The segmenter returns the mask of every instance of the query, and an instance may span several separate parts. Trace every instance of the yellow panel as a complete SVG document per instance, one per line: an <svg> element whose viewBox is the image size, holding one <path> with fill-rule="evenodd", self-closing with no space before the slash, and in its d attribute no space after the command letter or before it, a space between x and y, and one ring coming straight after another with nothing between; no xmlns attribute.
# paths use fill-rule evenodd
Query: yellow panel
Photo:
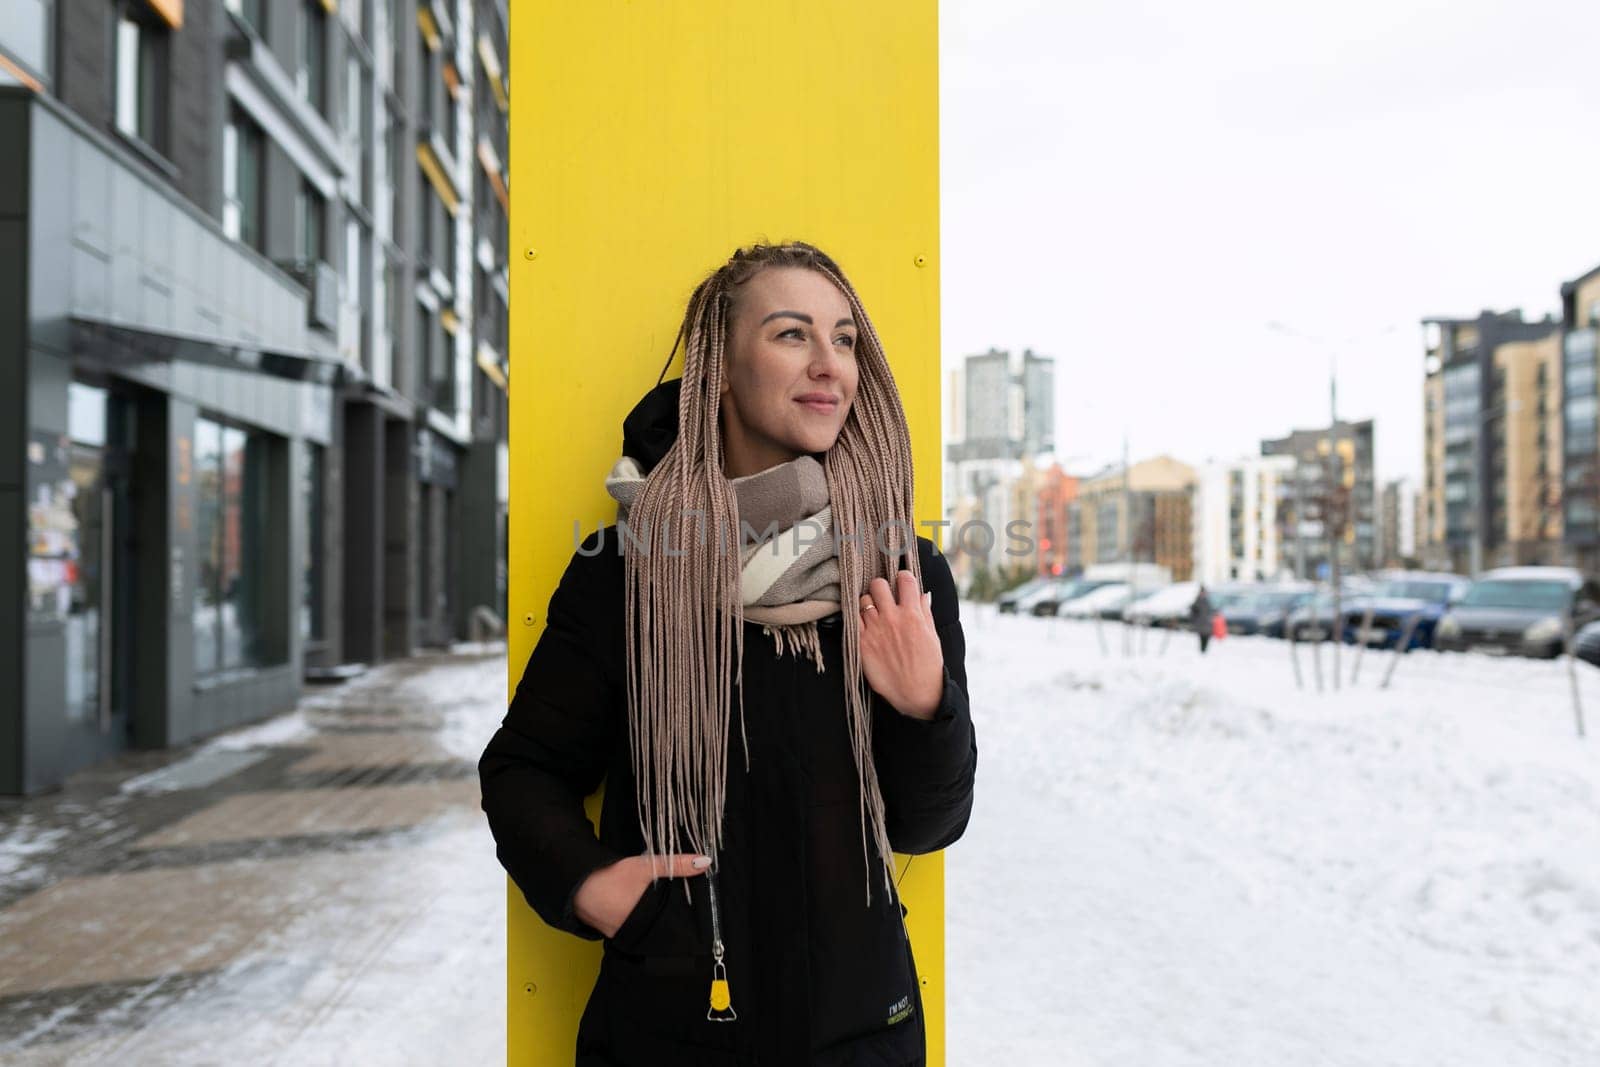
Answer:
<svg viewBox="0 0 1600 1067"><path fill-rule="evenodd" d="M184 7L183 0L149 0L150 7L173 29L180 29L183 24Z"/></svg>
<svg viewBox="0 0 1600 1067"><path fill-rule="evenodd" d="M935 0L812 0L804 5L715 0L686 4L595 0L522 0L512 10L510 67L519 95L511 116L512 351L519 375L540 385L511 394L510 681L514 685L538 635L551 591L574 551L574 520L587 532L616 516L601 483L618 449L621 418L656 380L693 285L741 243L796 238L813 241L834 255L851 277L882 336L912 425L919 520L937 519L940 507L937 10ZM571 1064L577 1021L598 969L598 946L546 928L508 883L508 1049L515 1064ZM944 1063L943 857L916 858L902 884L923 985L931 1065Z"/></svg>
<svg viewBox="0 0 1600 1067"><path fill-rule="evenodd" d="M420 143L417 147L417 157L424 172L450 214L454 215L458 212L460 200L452 180L444 166L428 143Z"/></svg>

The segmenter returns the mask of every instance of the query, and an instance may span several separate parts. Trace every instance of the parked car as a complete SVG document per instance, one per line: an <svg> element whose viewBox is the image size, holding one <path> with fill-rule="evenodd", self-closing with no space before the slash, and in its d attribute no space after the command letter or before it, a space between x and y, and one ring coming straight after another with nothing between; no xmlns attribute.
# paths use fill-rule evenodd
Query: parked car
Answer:
<svg viewBox="0 0 1600 1067"><path fill-rule="evenodd" d="M1048 587L1053 587L1060 579L1053 577L1035 577L999 595L996 599L997 608L1000 613L1017 613L1019 600Z"/></svg>
<svg viewBox="0 0 1600 1067"><path fill-rule="evenodd" d="M1316 592L1312 587L1303 585L1259 586L1241 596L1233 598L1221 609L1230 635L1260 634L1271 637L1284 637L1289 614L1312 599Z"/></svg>
<svg viewBox="0 0 1600 1067"><path fill-rule="evenodd" d="M1409 628L1410 636L1406 650L1432 647L1436 626L1451 604L1461 599L1471 585L1470 581L1455 574L1422 572L1395 572L1389 574L1373 591L1372 596L1344 610L1345 640L1350 643L1364 642L1370 647L1394 648ZM1367 611L1371 612L1369 628L1364 635L1361 630L1368 620Z"/></svg>
<svg viewBox="0 0 1600 1067"><path fill-rule="evenodd" d="M1334 595L1331 589L1324 589L1316 593L1289 614L1285 624L1285 636L1300 641L1317 641L1331 639L1335 629ZM1371 590L1371 585L1361 578L1341 583L1340 606L1341 614L1350 609L1360 610L1364 598Z"/></svg>
<svg viewBox="0 0 1600 1067"><path fill-rule="evenodd" d="M1107 585L1103 585L1073 599L1062 602L1058 607L1057 614L1063 617L1080 618L1090 618L1098 616L1105 609L1111 607L1122 608L1132 597L1132 587L1124 583L1112 583Z"/></svg>
<svg viewBox="0 0 1600 1067"><path fill-rule="evenodd" d="M1580 659L1593 665L1600 666L1600 620L1588 624L1577 631L1574 641L1574 654Z"/></svg>
<svg viewBox="0 0 1600 1067"><path fill-rule="evenodd" d="M1188 624L1191 609L1199 588L1199 583L1190 581L1177 583L1145 594L1129 604L1123 611L1123 620L1140 625L1165 627L1184 626Z"/></svg>
<svg viewBox="0 0 1600 1067"><path fill-rule="evenodd" d="M1493 569L1474 582L1457 604L1449 609L1436 627L1435 647L1446 650L1474 650L1497 654L1517 654L1548 659L1560 654L1565 644L1565 628L1568 617L1578 629L1600 617L1600 584L1584 578L1576 568L1529 566Z"/></svg>
<svg viewBox="0 0 1600 1067"><path fill-rule="evenodd" d="M1128 562L1124 561L1091 565L1084 570L1083 578L1105 582L1123 582L1139 590L1152 590L1170 585L1172 581L1171 568L1150 562Z"/></svg>
<svg viewBox="0 0 1600 1067"><path fill-rule="evenodd" d="M1207 587L1208 598L1215 613L1221 613L1234 604L1249 596L1255 589L1255 585L1242 583L1227 583Z"/></svg>
<svg viewBox="0 0 1600 1067"><path fill-rule="evenodd" d="M1018 603L1018 612L1040 616L1055 615L1060 604L1106 585L1113 584L1109 580L1099 579L1078 578L1059 580L1049 587L1032 594Z"/></svg>

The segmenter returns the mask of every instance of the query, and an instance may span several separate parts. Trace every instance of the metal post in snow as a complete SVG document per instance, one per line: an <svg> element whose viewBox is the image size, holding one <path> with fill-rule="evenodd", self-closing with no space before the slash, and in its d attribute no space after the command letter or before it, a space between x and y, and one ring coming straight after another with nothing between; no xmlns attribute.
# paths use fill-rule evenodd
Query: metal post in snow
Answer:
<svg viewBox="0 0 1600 1067"><path fill-rule="evenodd" d="M1577 733L1580 739L1586 736L1576 663L1574 623L1570 610L1563 619L1564 631L1564 640L1571 693Z"/></svg>
<svg viewBox="0 0 1600 1067"><path fill-rule="evenodd" d="M1364 613L1361 629L1357 636L1357 647L1354 658L1351 682L1352 687L1358 683L1362 659L1370 634L1373 618L1374 608L1369 604Z"/></svg>
<svg viewBox="0 0 1600 1067"><path fill-rule="evenodd" d="M1297 630L1292 624L1286 623L1286 627L1290 658L1294 673L1297 689L1304 689L1303 679L1297 653Z"/></svg>
<svg viewBox="0 0 1600 1067"><path fill-rule="evenodd" d="M1388 689L1401 656L1406 655L1420 617L1415 614L1409 617L1403 629L1393 655L1380 684L1380 689Z"/></svg>

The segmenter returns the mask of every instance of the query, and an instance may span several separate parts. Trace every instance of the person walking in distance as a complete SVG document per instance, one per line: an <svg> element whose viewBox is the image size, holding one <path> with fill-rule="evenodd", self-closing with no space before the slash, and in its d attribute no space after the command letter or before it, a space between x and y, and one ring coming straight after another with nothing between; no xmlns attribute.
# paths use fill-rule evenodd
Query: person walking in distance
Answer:
<svg viewBox="0 0 1600 1067"><path fill-rule="evenodd" d="M1201 653L1205 654L1212 635L1214 610L1205 587L1201 585L1191 608L1190 622L1199 639Z"/></svg>

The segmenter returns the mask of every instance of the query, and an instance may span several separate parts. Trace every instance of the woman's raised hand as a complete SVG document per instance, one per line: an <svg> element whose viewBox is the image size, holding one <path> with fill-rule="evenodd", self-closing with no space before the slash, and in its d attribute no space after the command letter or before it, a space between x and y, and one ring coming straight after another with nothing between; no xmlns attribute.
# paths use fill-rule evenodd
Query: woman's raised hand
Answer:
<svg viewBox="0 0 1600 1067"><path fill-rule="evenodd" d="M591 873L580 886L574 898L574 910L578 918L607 938L612 938L639 902L652 880L651 862L644 854L625 858ZM711 862L709 857L691 854L655 857L655 870L661 877L686 878L704 874Z"/></svg>
<svg viewBox="0 0 1600 1067"><path fill-rule="evenodd" d="M921 595L916 577L908 570L900 570L893 588L884 578L873 578L860 600L861 626L860 648L863 672L870 687L903 715L920 719L932 719L943 696L943 653L931 611L931 593Z"/></svg>

